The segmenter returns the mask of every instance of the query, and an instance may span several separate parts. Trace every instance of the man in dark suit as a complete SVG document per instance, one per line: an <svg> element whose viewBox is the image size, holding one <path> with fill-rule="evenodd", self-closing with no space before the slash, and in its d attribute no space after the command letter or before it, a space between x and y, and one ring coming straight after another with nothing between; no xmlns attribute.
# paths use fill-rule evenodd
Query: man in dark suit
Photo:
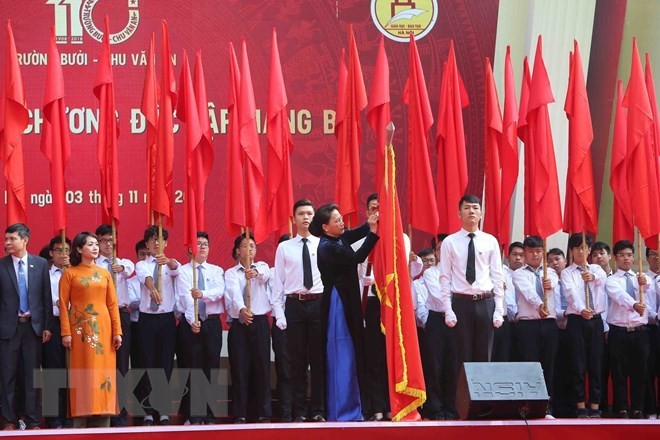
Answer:
<svg viewBox="0 0 660 440"><path fill-rule="evenodd" d="M19 421L16 412L16 403L17 371L22 360L23 381L24 395L25 422L28 428L38 428L41 419L39 394L34 385L33 370L41 368L42 344L50 339L50 329L53 313L48 264L45 259L27 253L27 247L30 237L30 232L26 225L19 223L8 227L5 232L5 250L8 255L0 259L0 375L2 383L2 415L6 422L4 430L16 429Z"/></svg>

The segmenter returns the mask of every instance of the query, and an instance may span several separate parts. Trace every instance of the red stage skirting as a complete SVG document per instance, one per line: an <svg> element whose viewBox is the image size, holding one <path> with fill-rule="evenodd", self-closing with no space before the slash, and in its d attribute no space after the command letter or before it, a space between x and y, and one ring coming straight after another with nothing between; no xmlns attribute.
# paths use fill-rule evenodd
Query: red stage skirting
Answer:
<svg viewBox="0 0 660 440"><path fill-rule="evenodd" d="M539 420L529 421L529 427L522 421L456 422L422 422L400 423L369 422L355 423L306 423L193 426L143 427L66 430L52 430L0 432L0 437L28 437L32 440L54 440L58 437L82 440L92 435L95 440L175 440L183 437L198 440L228 439L237 440L362 440L370 439L391 440L455 439L466 440L504 440L527 439L567 440L574 439L586 440L625 439L640 440L660 438L660 421L654 420L574 420Z"/></svg>

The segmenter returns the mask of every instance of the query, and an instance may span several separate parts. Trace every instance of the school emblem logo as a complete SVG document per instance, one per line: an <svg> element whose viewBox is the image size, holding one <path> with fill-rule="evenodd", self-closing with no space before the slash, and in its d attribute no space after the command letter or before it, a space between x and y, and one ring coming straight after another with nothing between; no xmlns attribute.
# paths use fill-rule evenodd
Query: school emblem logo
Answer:
<svg viewBox="0 0 660 440"><path fill-rule="evenodd" d="M373 22L380 32L394 41L405 42L409 41L409 36L412 31L414 35L415 40L419 40L429 33L434 26L437 20L438 10L438 4L437 0L371 0L371 13Z"/></svg>
<svg viewBox="0 0 660 440"><path fill-rule="evenodd" d="M82 44L84 31L95 40L101 43L103 35L103 25L99 28L95 23L93 17L93 10L101 0L47 0L45 4L53 6L56 43L61 44ZM140 22L139 5L139 0L126 0L128 16L126 24L122 30L110 35L110 44L117 44L127 41L136 31Z"/></svg>

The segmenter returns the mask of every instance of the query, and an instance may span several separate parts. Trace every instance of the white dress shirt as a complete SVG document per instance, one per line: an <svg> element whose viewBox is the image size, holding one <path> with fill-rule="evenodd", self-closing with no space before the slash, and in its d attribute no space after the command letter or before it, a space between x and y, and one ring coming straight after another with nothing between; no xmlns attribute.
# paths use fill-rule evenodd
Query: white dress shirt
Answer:
<svg viewBox="0 0 660 440"><path fill-rule="evenodd" d="M633 309L633 305L639 301L639 286L636 273L631 270L626 272L620 269L615 273L606 279L605 289L611 301L610 308L607 315L607 324L623 327L636 327L648 324L648 311L649 305L646 299L646 293L644 301L647 307L642 317ZM635 294L634 300L626 291L626 276L630 277ZM651 281L645 274L647 282L643 289L645 293L648 291Z"/></svg>
<svg viewBox="0 0 660 440"><path fill-rule="evenodd" d="M139 318L140 307L141 297L141 285L137 275L135 275L126 281L130 300L129 306L131 307L130 318L131 322L138 322Z"/></svg>
<svg viewBox="0 0 660 440"><path fill-rule="evenodd" d="M541 284L543 277L543 269L541 265L536 270L526 264L514 271L512 276L513 284L515 288L518 309L517 320L537 320L542 319L539 312L539 307L543 304L543 300L538 294L536 289L537 277L536 272L541 278ZM554 295L554 291L547 293L547 307L549 314L545 319L556 319L556 312ZM558 285L558 278L556 272L551 268L547 268L547 279L549 279L553 290Z"/></svg>
<svg viewBox="0 0 660 440"><path fill-rule="evenodd" d="M198 267L201 267L201 271L204 281L203 297L197 301L203 301L206 305L206 311L207 315L220 314L224 312L223 298L225 293L225 289L224 270L218 266L206 262L196 264L195 270L199 272ZM176 280L176 287L178 299L178 310L181 311L188 323L191 325L195 322L194 311L194 300L190 292L193 286L193 272L192 263L188 263L179 267L179 275ZM197 280L199 286L199 277Z"/></svg>
<svg viewBox="0 0 660 440"><path fill-rule="evenodd" d="M251 280L251 289L250 293L251 305L251 310L253 315L264 315L271 311L271 305L267 287L268 280L270 271L268 265L264 262L254 262L253 267L258 271L258 276ZM225 280L226 294L231 301L231 306L227 310L232 319L238 319L240 315L240 310L246 307L245 301L243 297L243 292L246 285L245 271L241 263L225 271Z"/></svg>
<svg viewBox="0 0 660 440"><path fill-rule="evenodd" d="M423 275L425 291L427 292L425 304L427 310L439 313L446 313L446 302L443 301L440 283L440 273L439 266L437 265L428 268Z"/></svg>
<svg viewBox="0 0 660 440"><path fill-rule="evenodd" d="M124 271L116 274L116 290L119 308L130 306L130 301L127 283L126 282L132 275L135 270L135 266L130 260L126 259L117 258L115 263L124 267ZM112 265L112 258L105 257L101 255L93 262L98 266L108 270L112 274L112 270L110 266Z"/></svg>
<svg viewBox="0 0 660 440"><path fill-rule="evenodd" d="M426 306L426 302L428 297L428 291L426 287L425 278L421 277L414 281L413 282L413 296L416 300L417 305L415 309L416 325L421 328L425 327L428 317L429 311ZM429 271L428 270L432 268L428 268L425 273Z"/></svg>
<svg viewBox="0 0 660 440"><path fill-rule="evenodd" d="M499 245L494 236L478 230L474 232L475 262L475 272L476 278L474 284L469 284L466 279L466 274L469 242L468 231L463 229L450 235L443 241L441 249L440 268L440 281L443 299L446 304L446 321L455 321L456 317L451 307L451 293L466 294L478 294L492 291L495 295L495 308L492 321L503 321L503 279L501 255Z"/></svg>
<svg viewBox="0 0 660 440"><path fill-rule="evenodd" d="M657 325L658 321L658 316L660 289L659 290L660 282L660 274L657 274L649 270L646 273L647 276L651 281L650 285L647 292L645 294L645 301L648 305L649 322L647 323Z"/></svg>
<svg viewBox="0 0 660 440"><path fill-rule="evenodd" d="M504 281L506 289L504 291L504 306L506 309L506 313L507 317L510 322L515 322L518 310L516 300L516 295L515 288L513 284L512 276L514 271L507 266L503 266L503 273Z"/></svg>
<svg viewBox="0 0 660 440"><path fill-rule="evenodd" d="M150 256L136 264L136 273L141 285L140 313L159 314L173 312L176 304L175 280L179 273L180 264L176 261L177 267L173 270L166 265L162 265L162 288L161 290L162 300L157 311L152 311L150 307L151 301L150 291L145 285L146 278L150 277L153 278L154 269L157 265L156 260L154 256ZM156 279L153 283L156 284Z"/></svg>
<svg viewBox="0 0 660 440"><path fill-rule="evenodd" d="M302 236L297 236L278 245L276 252L274 266L274 279L270 280L271 296L275 318L279 320L284 318L285 295L296 294L323 294L323 285L317 263L318 249L320 238L311 235L307 237L307 245L310 255L313 286L308 290L303 284L304 278L302 257L303 247Z"/></svg>
<svg viewBox="0 0 660 440"><path fill-rule="evenodd" d="M574 263L561 271L561 278L564 294L568 303L565 314L581 315L582 310L586 310L586 301L585 284L582 278L582 272L577 264ZM604 288L607 277L601 267L595 264L588 264L588 271L596 278L592 281L588 282L589 287L591 291L594 304L589 305L594 314L603 314L607 312L607 296Z"/></svg>
<svg viewBox="0 0 660 440"><path fill-rule="evenodd" d="M59 308L57 304L59 300L59 284L62 274L62 269L52 265L49 270L50 281L51 287L51 295L53 307L53 316L58 317L60 316Z"/></svg>
<svg viewBox="0 0 660 440"><path fill-rule="evenodd" d="M557 285L554 289L554 296L556 315L556 322L559 329L565 330L567 325L567 318L565 312L566 308L568 305L565 295L562 295L563 285L560 278Z"/></svg>

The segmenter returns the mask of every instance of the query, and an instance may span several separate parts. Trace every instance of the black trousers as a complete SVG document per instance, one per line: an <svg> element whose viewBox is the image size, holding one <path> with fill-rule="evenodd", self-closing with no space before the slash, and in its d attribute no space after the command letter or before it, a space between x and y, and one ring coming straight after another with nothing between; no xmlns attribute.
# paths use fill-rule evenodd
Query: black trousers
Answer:
<svg viewBox="0 0 660 440"><path fill-rule="evenodd" d="M494 362L509 362L513 360L512 355L512 349L514 336L513 327L509 321L507 316L504 316L504 320L502 325L500 328L494 329L494 337L491 361Z"/></svg>
<svg viewBox="0 0 660 440"><path fill-rule="evenodd" d="M56 369L64 371L66 367L65 349L62 345L61 338L61 326L59 317L53 316L52 325L50 329L51 333L51 339L43 345L42 360L42 367L45 369ZM46 417L46 423L49 428L55 428L64 426L67 415L67 389L58 389L58 395L57 402L58 406L56 415Z"/></svg>
<svg viewBox="0 0 660 440"><path fill-rule="evenodd" d="M645 412L648 414L656 414L658 411L658 400L660 397L660 330L656 324L648 325L649 339L648 376L645 397Z"/></svg>
<svg viewBox="0 0 660 440"><path fill-rule="evenodd" d="M301 301L288 295L286 299L285 313L287 324L286 332L290 358L292 384L293 392L293 417L324 415L324 383L321 347L322 343L321 320L321 294L319 298L305 301ZM311 371L311 392L310 409L308 414L306 401L307 389L307 378L308 364Z"/></svg>
<svg viewBox="0 0 660 440"><path fill-rule="evenodd" d="M546 386L549 396L552 400L554 392L554 376L555 362L558 344L558 329L554 319L540 319L536 320L520 320L517 325L517 351L522 362L540 362L542 367Z"/></svg>
<svg viewBox="0 0 660 440"><path fill-rule="evenodd" d="M176 323L173 311L168 313L158 314L140 313L139 322L139 336L142 355L141 360L141 367L147 369L162 369L168 381L170 380L172 374L176 341ZM151 391L151 385L146 377L139 389L140 393L145 395L139 395L140 400L145 400L144 410L148 415L157 416L158 412L152 408L147 397Z"/></svg>
<svg viewBox="0 0 660 440"><path fill-rule="evenodd" d="M567 315L567 333L569 337L573 367L573 389L575 402L586 402L587 398L585 390L586 374L589 378L589 392L588 399L591 404L599 404L601 399L602 361L604 354L605 339L603 322L601 316L595 316L589 320L583 318L579 315Z"/></svg>
<svg viewBox="0 0 660 440"><path fill-rule="evenodd" d="M249 392L250 372L254 372L257 413L257 417L271 417L272 413L271 407L270 378L270 332L267 315L257 315L250 326L241 323L237 320L233 321L228 335L229 355L232 383L232 396L233 416L238 417L247 417Z"/></svg>
<svg viewBox="0 0 660 440"><path fill-rule="evenodd" d="M209 315L207 319L201 323L200 333L194 334L185 317L181 319L178 330L185 367L191 369L191 375L202 371L210 382L212 370L218 371L220 367L220 354L222 347L222 327L219 315ZM200 423L206 418L214 418L213 412L210 407L204 403L205 408L201 407L201 403L191 402L191 391L190 376L186 387L187 391L181 399L181 413L193 423ZM194 389L197 394L201 390L202 395L192 396L195 400L207 402L211 400L210 390L207 388L203 390Z"/></svg>
<svg viewBox="0 0 660 440"><path fill-rule="evenodd" d="M381 317L380 302L378 298L369 296L367 300L365 312L365 345L366 363L368 379L368 388L369 404L363 403L363 409L370 408L369 414L389 412L390 408L389 401L388 378L385 337L381 330Z"/></svg>
<svg viewBox="0 0 660 440"><path fill-rule="evenodd" d="M493 298L483 300L475 301L469 298L462 298L455 296L452 299L452 307L457 318L457 323L455 327L457 360L459 369L464 362L489 362L491 358L494 334L494 328L492 323L495 303Z"/></svg>
<svg viewBox="0 0 660 440"><path fill-rule="evenodd" d="M454 418L456 411L455 406L458 366L456 355L456 337L454 329L449 328L445 323L445 314L430 310L425 329L425 339L430 381L427 385L427 402L425 406L425 415L430 419Z"/></svg>
<svg viewBox="0 0 660 440"><path fill-rule="evenodd" d="M555 364L553 386L553 415L557 417L575 417L576 409L576 402L574 399L574 385L573 383L575 375L573 371L573 365L570 352L570 340L566 329L558 329L558 346L555 360Z"/></svg>
<svg viewBox="0 0 660 440"><path fill-rule="evenodd" d="M17 381L17 377L19 366L21 367L23 379L23 387L25 422L28 427L33 427L39 425L41 421L40 390L34 386L33 372L40 369L42 358L42 336L36 334L30 322L18 322L13 338L0 340L0 373L2 384L2 416L7 423L18 424L16 389L20 385Z"/></svg>
<svg viewBox="0 0 660 440"><path fill-rule="evenodd" d="M122 331L122 344L116 353L116 362L118 374L127 375L129 369L132 340L130 313L124 310L120 310L120 319ZM118 416L112 417L111 426L126 426L127 412L125 408L122 408L120 413ZM119 401L128 401L120 396L119 397Z"/></svg>
<svg viewBox="0 0 660 440"><path fill-rule="evenodd" d="M645 387L647 379L647 366L649 351L649 335L646 327L642 326L640 330L629 333L626 328L610 325L609 336L609 352L613 391L613 408L616 413L627 409L628 397L628 391L630 392L631 408L635 411L643 411ZM628 389L628 379L631 383Z"/></svg>
<svg viewBox="0 0 660 440"><path fill-rule="evenodd" d="M282 330L278 328L274 317L271 332L272 342L272 346L275 357L275 363L277 379L277 392L279 411L279 416L281 420L288 421L292 420L292 407L293 397L291 371L291 360L289 350L286 330Z"/></svg>

